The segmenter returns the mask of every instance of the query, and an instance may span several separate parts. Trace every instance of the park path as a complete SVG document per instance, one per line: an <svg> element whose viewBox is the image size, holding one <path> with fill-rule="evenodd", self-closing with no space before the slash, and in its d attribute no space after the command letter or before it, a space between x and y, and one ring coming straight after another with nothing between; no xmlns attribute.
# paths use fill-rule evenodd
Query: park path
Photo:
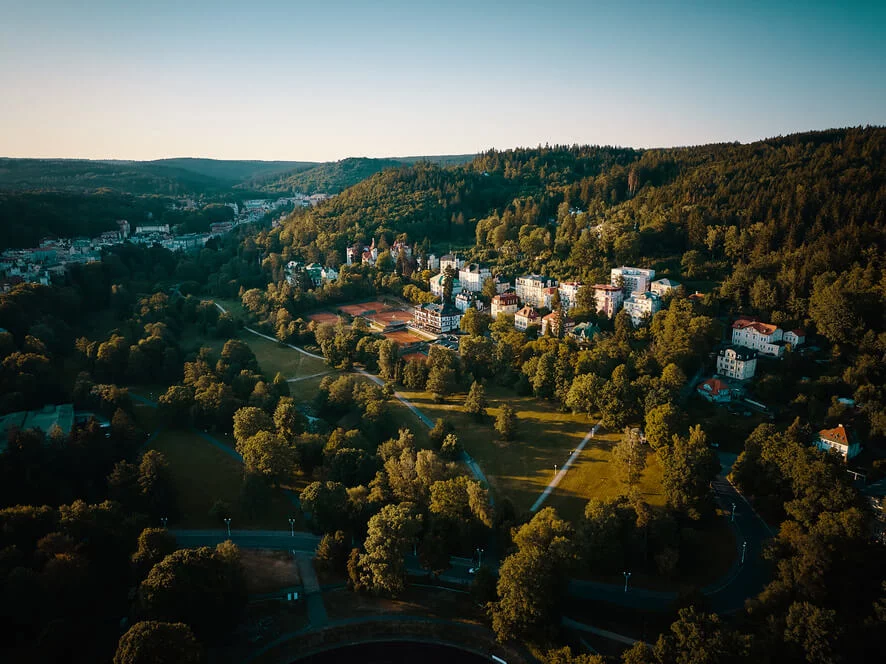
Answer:
<svg viewBox="0 0 886 664"><path fill-rule="evenodd" d="M583 450L587 443L591 440L602 425L602 421L600 421L589 431L572 453L567 461L547 486L539 497L529 510L535 513L546 500L564 477L571 466Z"/></svg>
<svg viewBox="0 0 886 664"><path fill-rule="evenodd" d="M307 553L293 550L300 577L302 581L309 620L312 627L320 626L328 622L328 616L323 599L322 593L313 563L313 552Z"/></svg>
<svg viewBox="0 0 886 664"><path fill-rule="evenodd" d="M309 375L293 378L286 379L286 383L294 383L299 382L310 379L327 375L333 372L329 370Z"/></svg>

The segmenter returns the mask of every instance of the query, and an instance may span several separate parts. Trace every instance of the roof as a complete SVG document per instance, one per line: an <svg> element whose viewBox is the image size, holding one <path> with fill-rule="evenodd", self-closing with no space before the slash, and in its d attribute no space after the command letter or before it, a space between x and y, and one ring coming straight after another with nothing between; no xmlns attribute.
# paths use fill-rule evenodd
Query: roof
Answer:
<svg viewBox="0 0 886 664"><path fill-rule="evenodd" d="M526 305L515 313L515 317L526 317L531 319L539 317L534 308L528 305Z"/></svg>
<svg viewBox="0 0 886 664"><path fill-rule="evenodd" d="M830 429L824 429L818 432L821 439L842 445L848 446L853 437L852 431L842 424L838 424L837 427Z"/></svg>
<svg viewBox="0 0 886 664"><path fill-rule="evenodd" d="M608 284L596 284L593 286L595 290L599 290L613 292L623 290L620 287Z"/></svg>
<svg viewBox="0 0 886 664"><path fill-rule="evenodd" d="M575 326L572 331L572 335L575 337L590 339L600 332L600 328L592 323L582 322Z"/></svg>
<svg viewBox="0 0 886 664"><path fill-rule="evenodd" d="M566 281L560 283L560 287L579 287L583 285L582 282L574 281Z"/></svg>
<svg viewBox="0 0 886 664"><path fill-rule="evenodd" d="M511 304L515 303L519 301L518 296L512 292L504 293L493 295L492 302L499 304Z"/></svg>
<svg viewBox="0 0 886 664"><path fill-rule="evenodd" d="M697 389L707 392L715 396L722 392L728 392L730 388L728 384L721 380L716 378L711 378L698 384Z"/></svg>
<svg viewBox="0 0 886 664"><path fill-rule="evenodd" d="M737 319L732 326L733 329L745 329L750 327L759 333L768 336L774 333L779 328L776 326L749 319Z"/></svg>
<svg viewBox="0 0 886 664"><path fill-rule="evenodd" d="M544 289L544 293L552 295L557 292L558 292L558 289L554 287L548 287Z"/></svg>
<svg viewBox="0 0 886 664"><path fill-rule="evenodd" d="M488 268L481 267L481 265L474 263L465 265L461 268L461 271L472 273L479 273L484 270L488 271Z"/></svg>
<svg viewBox="0 0 886 664"><path fill-rule="evenodd" d="M735 354L737 359L744 361L757 358L757 352L754 350L742 347L734 346L728 346L719 351L717 355L724 356L726 352L732 350Z"/></svg>
<svg viewBox="0 0 886 664"><path fill-rule="evenodd" d="M793 329L789 331L799 337L805 337L806 334L804 330L800 329Z"/></svg>
<svg viewBox="0 0 886 664"><path fill-rule="evenodd" d="M655 284L657 284L671 288L676 288L681 284L678 282L672 281L666 278L662 278L653 282Z"/></svg>

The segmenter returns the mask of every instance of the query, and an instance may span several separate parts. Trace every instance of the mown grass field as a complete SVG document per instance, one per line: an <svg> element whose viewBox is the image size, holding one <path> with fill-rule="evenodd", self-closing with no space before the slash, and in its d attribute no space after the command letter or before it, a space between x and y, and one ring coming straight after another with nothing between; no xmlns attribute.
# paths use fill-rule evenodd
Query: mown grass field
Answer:
<svg viewBox="0 0 886 664"><path fill-rule="evenodd" d="M288 525L287 520L294 511L287 497L279 490L272 491L268 507L255 515L246 514L240 507L239 502L242 479L242 464L217 448L194 432L187 430L163 430L151 443L149 448L163 453L169 463L178 495L178 502L181 514L180 519L174 526L185 528L220 528L224 525L210 517L209 512L216 500L223 500L232 507L232 528L285 529Z"/></svg>
<svg viewBox="0 0 886 664"><path fill-rule="evenodd" d="M460 441L470 455L475 458L487 476L497 496L510 498L518 511L529 509L554 476L554 465L561 467L597 420L580 415L559 412L554 404L526 396L519 396L510 391L490 385L486 393L490 404L487 418L479 421L461 411L465 393L450 396L444 404L436 404L429 392L404 390L400 392L433 419L443 417L449 419L455 427ZM575 520L580 517L589 498L619 495L624 489L613 476L608 462L613 444L619 440L620 433L600 431L586 446L564 478L545 504L555 507L565 517ZM518 421L515 440L503 442L492 426L501 406L507 401L516 411ZM640 489L649 504L664 504L660 491L660 469L653 464L644 474Z"/></svg>

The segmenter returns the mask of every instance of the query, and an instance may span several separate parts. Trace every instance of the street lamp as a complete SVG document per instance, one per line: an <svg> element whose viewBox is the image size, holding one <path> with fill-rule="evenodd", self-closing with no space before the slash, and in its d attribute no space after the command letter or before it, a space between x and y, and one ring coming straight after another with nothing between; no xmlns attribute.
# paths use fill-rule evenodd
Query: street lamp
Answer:
<svg viewBox="0 0 886 664"><path fill-rule="evenodd" d="M743 565L745 562L747 547L747 541L745 540L742 545L741 564Z"/></svg>
<svg viewBox="0 0 886 664"><path fill-rule="evenodd" d="M733 502L732 505L731 518L731 522L734 522L735 518L735 513L736 503Z"/></svg>
<svg viewBox="0 0 886 664"><path fill-rule="evenodd" d="M291 532L291 536L294 537L294 528L295 520L294 518L290 518L288 519L290 526Z"/></svg>
<svg viewBox="0 0 886 664"><path fill-rule="evenodd" d="M624 592L627 593L628 591L628 581L631 575L631 572L627 571L623 572L625 579L625 583Z"/></svg>
<svg viewBox="0 0 886 664"><path fill-rule="evenodd" d="M162 526L164 529L167 528L168 518L166 517L161 517L161 522Z"/></svg>
<svg viewBox="0 0 886 664"><path fill-rule="evenodd" d="M226 525L227 533L227 535L230 539L231 535L231 532L230 527L231 519L230 517L226 517L225 516L224 521Z"/></svg>
<svg viewBox="0 0 886 664"><path fill-rule="evenodd" d="M484 548L477 548L476 550L478 554L478 568L482 566L482 556L484 552Z"/></svg>
<svg viewBox="0 0 886 664"><path fill-rule="evenodd" d="M554 472L556 476L558 466L556 465L558 464L554 464Z"/></svg>

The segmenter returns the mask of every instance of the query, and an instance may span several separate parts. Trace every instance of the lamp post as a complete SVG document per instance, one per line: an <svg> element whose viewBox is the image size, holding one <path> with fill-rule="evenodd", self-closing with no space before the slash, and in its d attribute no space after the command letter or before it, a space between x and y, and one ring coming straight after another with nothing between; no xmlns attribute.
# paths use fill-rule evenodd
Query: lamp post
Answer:
<svg viewBox="0 0 886 664"><path fill-rule="evenodd" d="M161 524L164 529L167 528L168 518L164 516L165 517L161 517L160 522L161 520Z"/></svg>
<svg viewBox="0 0 886 664"><path fill-rule="evenodd" d="M226 517L225 516L224 521L226 525L227 533L227 535L230 539L231 535L231 532L230 527L231 519L230 517Z"/></svg>
<svg viewBox="0 0 886 664"><path fill-rule="evenodd" d="M732 504L731 517L731 522L734 522L735 518L735 513L736 503L733 502Z"/></svg>
<svg viewBox="0 0 886 664"><path fill-rule="evenodd" d="M631 575L631 572L627 571L623 572L625 578L625 582L624 591L626 594L628 591L628 581Z"/></svg>
<svg viewBox="0 0 886 664"><path fill-rule="evenodd" d="M482 566L482 556L484 552L484 548L477 548L476 550L478 554L478 568Z"/></svg>
<svg viewBox="0 0 886 664"><path fill-rule="evenodd" d="M743 565L745 562L747 547L747 541L745 540L742 545L741 564Z"/></svg>
<svg viewBox="0 0 886 664"><path fill-rule="evenodd" d="M294 536L294 529L295 519L290 517L288 520L290 525L291 535L293 538Z"/></svg>
<svg viewBox="0 0 886 664"><path fill-rule="evenodd" d="M556 465L558 464L554 464L554 473L556 477L556 475L558 466Z"/></svg>

